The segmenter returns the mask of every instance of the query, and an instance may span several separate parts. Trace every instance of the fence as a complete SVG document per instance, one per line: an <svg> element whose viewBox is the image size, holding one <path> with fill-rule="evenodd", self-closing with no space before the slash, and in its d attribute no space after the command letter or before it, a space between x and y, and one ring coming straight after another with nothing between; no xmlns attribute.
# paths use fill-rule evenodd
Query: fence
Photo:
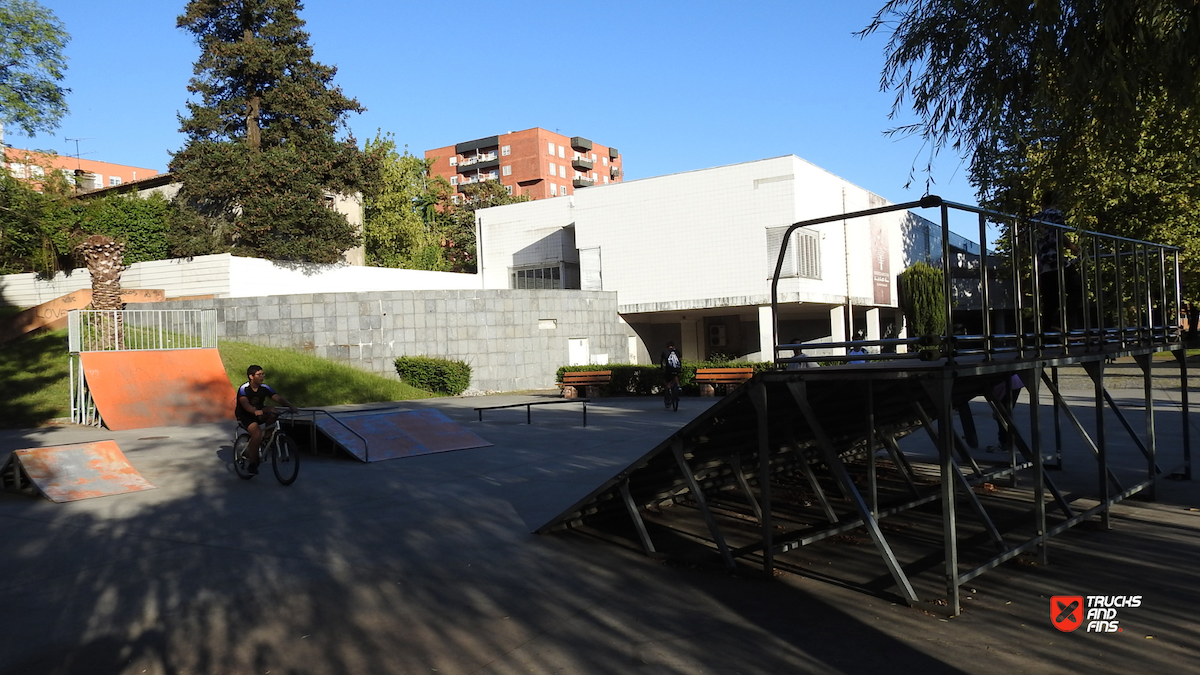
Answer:
<svg viewBox="0 0 1200 675"><path fill-rule="evenodd" d="M775 358L780 363L918 358L926 360L946 359L949 364L961 355L979 355L987 361L1000 354L1039 356L1050 348L1063 355L1174 343L1180 340L1181 281L1179 248L995 212L928 196L919 201L799 222L788 227L771 286ZM916 208L938 208L940 212L946 329L942 335L910 336L906 338L822 343L821 348L876 348L885 353L836 356L805 356L805 345L778 343L778 283L792 231L803 227ZM972 262L963 269L951 264L950 212L977 218L980 246ZM1044 254L1052 243L1060 263L1050 270ZM1000 226L1001 234L989 251L988 226ZM910 350L906 353L891 353L902 344ZM978 302L966 302L969 295L977 295ZM1000 297L1010 306L998 306ZM780 356L791 349L792 357Z"/></svg>
<svg viewBox="0 0 1200 675"><path fill-rule="evenodd" d="M72 423L98 425L100 420L86 382L81 353L103 351L200 349L217 347L217 316L214 310L187 309L183 310L72 310L68 315L69 373Z"/></svg>

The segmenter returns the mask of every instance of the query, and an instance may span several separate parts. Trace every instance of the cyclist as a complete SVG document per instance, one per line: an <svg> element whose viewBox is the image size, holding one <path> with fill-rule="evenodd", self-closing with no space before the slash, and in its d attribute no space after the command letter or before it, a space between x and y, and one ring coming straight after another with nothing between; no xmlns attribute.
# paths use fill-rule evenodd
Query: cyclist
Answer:
<svg viewBox="0 0 1200 675"><path fill-rule="evenodd" d="M263 439L263 429L274 422L278 416L274 407L266 405L268 399L287 406L293 414L299 410L264 382L265 374L261 366L252 365L247 368L248 382L238 387L235 405L235 415L240 424L244 427L249 435L250 440L245 452L248 474L258 474L259 445Z"/></svg>
<svg viewBox="0 0 1200 675"><path fill-rule="evenodd" d="M665 350L660 357L660 364L663 370L667 395L666 398L666 407L671 408L671 394L678 391L679 387L679 375L682 369L682 360L679 352L675 347L673 341L669 341Z"/></svg>

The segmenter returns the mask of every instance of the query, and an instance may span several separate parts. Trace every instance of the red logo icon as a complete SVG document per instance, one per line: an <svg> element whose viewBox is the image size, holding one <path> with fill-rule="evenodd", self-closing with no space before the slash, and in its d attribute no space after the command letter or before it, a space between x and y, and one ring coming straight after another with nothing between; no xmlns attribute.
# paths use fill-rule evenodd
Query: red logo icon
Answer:
<svg viewBox="0 0 1200 675"><path fill-rule="evenodd" d="M1063 632L1072 632L1079 628L1083 622L1085 605L1083 596L1052 596L1050 600L1050 615L1054 627Z"/></svg>

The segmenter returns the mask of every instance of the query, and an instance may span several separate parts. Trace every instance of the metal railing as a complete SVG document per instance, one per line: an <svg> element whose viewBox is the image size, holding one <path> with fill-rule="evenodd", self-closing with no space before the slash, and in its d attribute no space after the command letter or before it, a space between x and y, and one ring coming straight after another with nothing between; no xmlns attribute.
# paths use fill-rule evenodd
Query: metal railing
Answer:
<svg viewBox="0 0 1200 675"><path fill-rule="evenodd" d="M217 322L215 310L73 310L68 315L69 353L98 351L217 348Z"/></svg>
<svg viewBox="0 0 1200 675"><path fill-rule="evenodd" d="M771 295L774 360L779 363L913 359L954 361L957 356L978 355L988 360L1003 353L1038 357L1051 347L1062 354L1178 343L1181 339L1180 322L1181 297L1180 248L1097 232L997 212L928 196L917 201L802 221L791 225L785 233L772 279ZM878 340L852 340L803 344L779 342L779 280L793 232L800 228L906 210L937 208L940 212L945 329L942 334ZM980 247L962 252L978 261L973 265L954 265L962 255L952 256L952 242L961 237L950 232L950 212L972 214L978 221ZM895 353L852 353L830 356L805 356L805 349L865 348L893 349ZM1047 237L1052 235L1059 264L1052 270L1041 267ZM1002 233L990 251L988 245L988 225L1000 225ZM1054 300L1058 309L1054 316L1046 316L1042 304ZM962 307L968 295L977 295L978 309ZM789 349L792 357L780 356Z"/></svg>

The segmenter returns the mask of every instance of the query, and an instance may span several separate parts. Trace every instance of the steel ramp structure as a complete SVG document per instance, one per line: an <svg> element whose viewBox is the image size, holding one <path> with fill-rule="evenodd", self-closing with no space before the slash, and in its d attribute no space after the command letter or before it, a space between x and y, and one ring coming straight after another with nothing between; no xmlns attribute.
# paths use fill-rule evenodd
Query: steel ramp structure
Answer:
<svg viewBox="0 0 1200 675"><path fill-rule="evenodd" d="M79 355L87 387L105 426L114 431L164 426L178 426L233 420L234 392L217 349L167 349L163 350L133 350L84 352Z"/></svg>
<svg viewBox="0 0 1200 675"><path fill-rule="evenodd" d="M762 372L536 531L574 529L643 550L648 555L723 562L728 568L759 566L767 578L810 545L827 540L870 543L883 561L851 585L872 592L889 591L911 605L933 597L931 608L956 616L961 610L960 588L978 575L1028 552L1046 565L1050 538L1096 516L1102 529L1109 530L1111 506L1136 494L1152 501L1160 474L1155 438L1154 355L1167 351L1178 365L1183 464L1169 475L1192 480L1187 359L1179 323L1182 275L1178 248L950 203L931 195L916 201L797 222L784 231L770 286L774 369ZM878 339L780 342L781 311L801 298L793 279L781 278L792 236L800 228L863 219L907 209L937 209L941 222L941 252L926 264L940 265L940 281L925 284L920 311L907 306L906 316L938 317L941 333ZM981 396L1010 440L1001 459L973 457L954 427L954 410ZM1144 402L1130 407L1145 425L1138 431L1105 388L1106 364L1119 357L1132 357L1144 379ZM1058 389L1058 368L1079 366L1091 381L1090 429ZM933 442L933 454L918 464L901 453L896 438L922 428ZM1095 460L1095 473L1069 474L1064 463L1063 434L1072 432L1082 442L1070 447ZM950 212L979 228L978 248L951 250ZM842 583L832 571L851 567L851 556L834 554L839 563L807 560L792 571ZM1048 241L1061 249L1069 243L1076 257L1055 269L1043 269L1039 246ZM1003 391L1014 375L1023 383L1031 402L1021 416L1014 415ZM1122 445L1105 425L1115 415L1129 439ZM1053 419L1053 445L1043 443L1042 418ZM919 594L913 580L925 570L937 570L932 588L922 576ZM1073 482L1070 490L1059 489L1051 468ZM1068 280L1080 291L1068 299Z"/></svg>
<svg viewBox="0 0 1200 675"><path fill-rule="evenodd" d="M19 490L31 487L52 501L59 503L151 489L156 487L139 474L113 440L14 451L0 470L0 481L6 489Z"/></svg>
<svg viewBox="0 0 1200 675"><path fill-rule="evenodd" d="M308 434L312 448L317 447L318 435L333 444L337 449L350 455L363 462L371 462L489 446L493 445L435 409L420 409L400 410L394 409L335 412L316 410L308 411L288 420L292 435Z"/></svg>

